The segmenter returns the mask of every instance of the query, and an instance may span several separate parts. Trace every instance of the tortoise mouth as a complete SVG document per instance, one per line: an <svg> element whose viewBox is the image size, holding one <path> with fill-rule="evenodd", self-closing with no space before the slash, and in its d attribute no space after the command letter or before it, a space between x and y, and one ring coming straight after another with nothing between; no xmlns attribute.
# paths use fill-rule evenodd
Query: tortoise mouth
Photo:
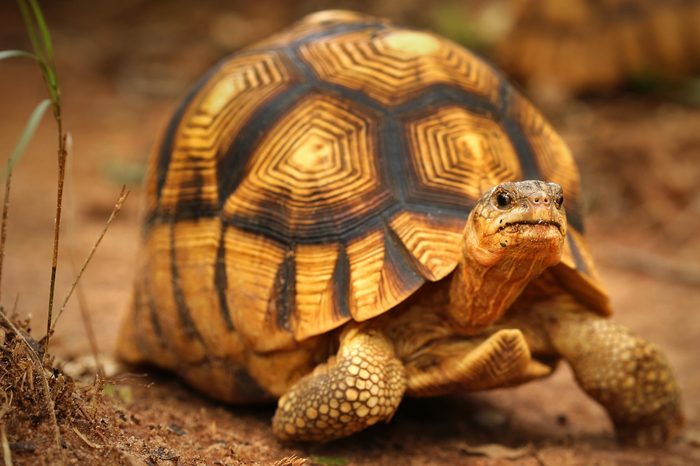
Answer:
<svg viewBox="0 0 700 466"><path fill-rule="evenodd" d="M520 220L522 221L509 222L503 225L498 228L498 233L508 228L518 231L522 230L523 227L528 226L546 226L555 227L561 232L562 228L560 223L555 221L547 220Z"/></svg>

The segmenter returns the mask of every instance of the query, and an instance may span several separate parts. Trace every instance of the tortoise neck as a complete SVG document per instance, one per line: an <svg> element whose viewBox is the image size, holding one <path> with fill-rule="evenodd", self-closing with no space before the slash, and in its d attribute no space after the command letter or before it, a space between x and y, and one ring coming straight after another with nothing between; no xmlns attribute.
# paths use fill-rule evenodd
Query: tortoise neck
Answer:
<svg viewBox="0 0 700 466"><path fill-rule="evenodd" d="M466 247L462 260L451 278L448 314L452 324L459 333L473 334L499 319L521 293L531 280L540 275L552 262L529 254L509 254L496 260L484 260L483 251L470 253Z"/></svg>

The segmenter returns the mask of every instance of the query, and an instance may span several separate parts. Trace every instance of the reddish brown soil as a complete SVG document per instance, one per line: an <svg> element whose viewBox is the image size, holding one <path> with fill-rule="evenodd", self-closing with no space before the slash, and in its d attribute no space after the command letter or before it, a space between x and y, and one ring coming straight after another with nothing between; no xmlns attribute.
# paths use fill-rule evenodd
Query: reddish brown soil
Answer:
<svg viewBox="0 0 700 466"><path fill-rule="evenodd" d="M81 391L86 413L60 418L67 460L78 464L268 464L294 455L319 464L530 464L534 465L649 464L700 464L700 198L696 188L700 175L700 110L676 101L636 96L611 96L559 105L550 115L580 161L589 209L588 237L617 311L615 318L659 345L668 355L682 386L688 423L685 436L668 449L622 449L613 440L611 427L602 409L581 393L564 365L552 378L522 387L469 396L405 401L390 424L377 426L351 438L322 446L278 444L268 428L273 407L232 407L210 402L169 375L148 369L148 374L116 379L117 393L100 398ZM67 126L73 137L68 173L57 296L60 304L72 280L71 259L80 264L100 231L133 164L141 167L161 127L186 85L229 48L278 28L298 11L283 10L268 1L248 3L244 10L205 3L196 9L185 2L143 2L131 0L100 8L89 2L69 1L46 12L55 38ZM35 337L42 337L46 314L56 182L55 127L48 118L31 144L14 177L2 300L7 309L19 297L17 308L20 316L32 316ZM136 186L119 219L113 224L81 284L103 356L112 354L119 319L127 304L137 251L140 190ZM0 101L3 109L0 130L0 154L8 154L34 105L46 94L36 69L27 61L0 61ZM8 432L13 464L47 464L58 461L46 419ZM60 319L50 352L63 362L89 355L89 346L75 298ZM0 49L24 47L23 30L13 4L0 6ZM513 448L528 446L518 458L474 456L472 446L498 444ZM253 18L241 37L224 37L216 31L243 18Z"/></svg>

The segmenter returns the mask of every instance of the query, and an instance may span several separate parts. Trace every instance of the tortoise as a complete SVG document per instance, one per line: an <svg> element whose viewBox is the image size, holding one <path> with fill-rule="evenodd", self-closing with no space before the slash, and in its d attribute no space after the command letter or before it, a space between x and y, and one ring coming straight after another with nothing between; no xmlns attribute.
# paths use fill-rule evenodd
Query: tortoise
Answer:
<svg viewBox="0 0 700 466"><path fill-rule="evenodd" d="M239 51L217 65L196 84L175 113L150 160L142 249L132 303L118 337L118 354L129 363L152 363L175 372L208 396L230 403L258 403L279 399L271 427L280 440L327 441L354 433L392 416L404 396L430 396L511 386L549 375L560 357L570 364L582 389L605 407L622 440L637 444L667 442L682 425L679 390L667 361L655 347L608 320L611 307L584 240L579 173L567 146L531 104L497 71L469 51L433 33L397 27L384 20L348 11L323 11L308 16L285 31Z"/></svg>
<svg viewBox="0 0 700 466"><path fill-rule="evenodd" d="M508 0L514 23L496 45L496 60L509 74L536 88L542 84L555 86L560 92L575 93L608 90L636 79L642 84L650 78L665 78L682 76L697 70L700 63L700 36L696 33L700 19L700 0L567 0Z"/></svg>

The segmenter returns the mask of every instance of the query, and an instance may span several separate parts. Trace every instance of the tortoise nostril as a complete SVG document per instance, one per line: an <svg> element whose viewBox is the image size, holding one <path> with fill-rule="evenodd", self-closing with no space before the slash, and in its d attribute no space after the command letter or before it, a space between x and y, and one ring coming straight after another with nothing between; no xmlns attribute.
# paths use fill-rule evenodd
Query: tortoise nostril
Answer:
<svg viewBox="0 0 700 466"><path fill-rule="evenodd" d="M551 202L550 201L549 196L541 194L530 197L531 202L536 205L542 204L547 205Z"/></svg>

